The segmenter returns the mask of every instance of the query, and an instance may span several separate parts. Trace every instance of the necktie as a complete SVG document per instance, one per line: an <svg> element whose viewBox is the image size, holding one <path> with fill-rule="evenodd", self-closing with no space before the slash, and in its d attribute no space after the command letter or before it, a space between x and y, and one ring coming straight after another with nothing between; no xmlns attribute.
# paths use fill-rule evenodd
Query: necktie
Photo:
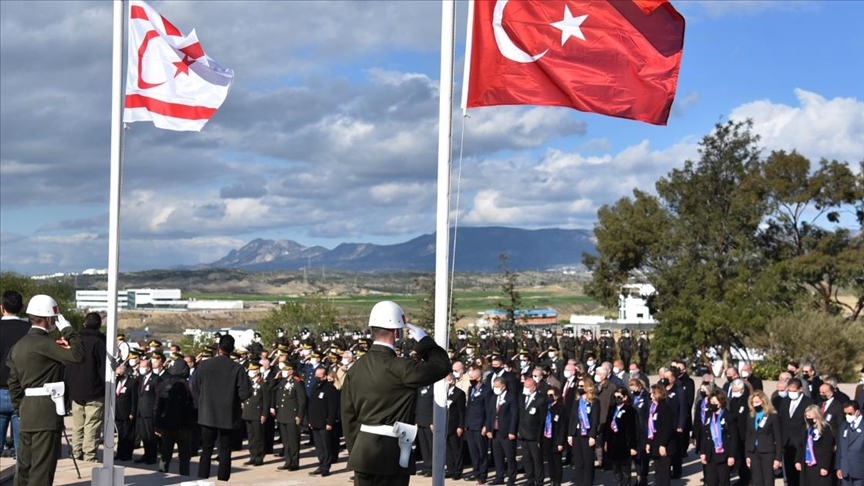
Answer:
<svg viewBox="0 0 864 486"><path fill-rule="evenodd" d="M826 400L825 402L823 402L821 406L821 410L820 410L823 416L824 416L828 403Z"/></svg>
<svg viewBox="0 0 864 486"><path fill-rule="evenodd" d="M498 417L497 415L500 409L502 401L500 395L496 403L496 415L494 423L494 430L498 430L499 428Z"/></svg>
<svg viewBox="0 0 864 486"><path fill-rule="evenodd" d="M117 388L116 395L119 397L123 390L124 384L125 384L125 380L121 382Z"/></svg>
<svg viewBox="0 0 864 486"><path fill-rule="evenodd" d="M798 401L794 400L790 403L790 419L794 414L795 410L797 406L797 402Z"/></svg>

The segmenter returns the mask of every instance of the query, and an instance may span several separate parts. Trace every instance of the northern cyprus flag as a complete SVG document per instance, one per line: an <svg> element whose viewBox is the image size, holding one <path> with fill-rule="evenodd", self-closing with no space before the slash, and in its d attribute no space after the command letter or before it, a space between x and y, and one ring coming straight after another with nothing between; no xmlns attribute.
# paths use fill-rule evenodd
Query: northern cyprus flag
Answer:
<svg viewBox="0 0 864 486"><path fill-rule="evenodd" d="M194 29L186 36L145 2L138 0L131 0L130 5L130 16L128 26L127 80L125 98L124 122L152 121L157 128L181 131L200 131L224 101L233 81L234 74L233 70L223 68L205 53L198 39Z"/></svg>

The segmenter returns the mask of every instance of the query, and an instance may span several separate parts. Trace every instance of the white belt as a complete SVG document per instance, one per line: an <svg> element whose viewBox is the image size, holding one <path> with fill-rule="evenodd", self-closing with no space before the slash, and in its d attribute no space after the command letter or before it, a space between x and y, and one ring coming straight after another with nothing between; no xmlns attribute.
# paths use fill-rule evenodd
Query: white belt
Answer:
<svg viewBox="0 0 864 486"><path fill-rule="evenodd" d="M400 422L396 422L393 426L381 425L374 426L361 424L360 430L368 433L390 437L397 438L399 443L400 451L399 465L403 468L408 468L411 454L411 446L416 438L417 430L417 426Z"/></svg>
<svg viewBox="0 0 864 486"><path fill-rule="evenodd" d="M55 382L53 383L47 383L40 387L28 388L24 390L26 396L32 397L47 396L51 398L55 405L55 411L57 415L62 416L66 414L64 399L63 399L65 392L65 382Z"/></svg>

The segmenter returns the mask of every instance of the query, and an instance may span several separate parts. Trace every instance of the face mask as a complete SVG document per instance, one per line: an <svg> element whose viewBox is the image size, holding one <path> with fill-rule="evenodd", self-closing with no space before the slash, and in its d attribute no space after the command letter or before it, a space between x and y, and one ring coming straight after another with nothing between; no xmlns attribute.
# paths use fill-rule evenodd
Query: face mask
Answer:
<svg viewBox="0 0 864 486"><path fill-rule="evenodd" d="M795 392L789 391L788 393L788 397L793 400L797 400L800 396L800 392L796 391Z"/></svg>
<svg viewBox="0 0 864 486"><path fill-rule="evenodd" d="M807 418L806 421L807 425L811 427L813 427L815 424L815 420L813 419Z"/></svg>
<svg viewBox="0 0 864 486"><path fill-rule="evenodd" d="M859 380L859 384L864 384L864 377L861 377Z"/></svg>
<svg viewBox="0 0 864 486"><path fill-rule="evenodd" d="M567 379L571 378L573 375L572 371L566 370L564 372L564 377Z"/></svg>
<svg viewBox="0 0 864 486"><path fill-rule="evenodd" d="M781 396L779 397L784 398L788 396L788 392L786 391L778 391L778 396Z"/></svg>
<svg viewBox="0 0 864 486"><path fill-rule="evenodd" d="M480 380L469 380L469 382L472 387L476 387L478 385L479 381Z"/></svg>
<svg viewBox="0 0 864 486"><path fill-rule="evenodd" d="M258 374L258 372L256 371L248 371L248 374L249 378L254 379Z"/></svg>
<svg viewBox="0 0 864 486"><path fill-rule="evenodd" d="M664 379L659 380L659 382L658 383L664 387L669 385L669 380L664 378Z"/></svg>
<svg viewBox="0 0 864 486"><path fill-rule="evenodd" d="M634 375L639 374L639 370L637 369L632 369L629 371L630 375Z"/></svg>
<svg viewBox="0 0 864 486"><path fill-rule="evenodd" d="M531 394L531 390L529 388L525 387L523 387L522 395L529 395Z"/></svg>
<svg viewBox="0 0 864 486"><path fill-rule="evenodd" d="M600 376L599 375L595 375L594 377L594 381L598 383L600 383L602 380Z"/></svg>
<svg viewBox="0 0 864 486"><path fill-rule="evenodd" d="M529 362L527 361L521 361L521 368L525 369L526 368L528 367Z"/></svg>
<svg viewBox="0 0 864 486"><path fill-rule="evenodd" d="M801 374L804 378L809 380L812 374L805 372Z"/></svg>
<svg viewBox="0 0 864 486"><path fill-rule="evenodd" d="M499 388L495 387L497 388L493 388L493 391L495 395L501 395L503 391L503 389Z"/></svg>
<svg viewBox="0 0 864 486"><path fill-rule="evenodd" d="M821 397L823 401L827 401L832 397L829 397L825 395L820 395L820 397Z"/></svg>
<svg viewBox="0 0 864 486"><path fill-rule="evenodd" d="M619 405L620 405L625 402L625 401L624 397L616 396L615 399L615 403Z"/></svg>
<svg viewBox="0 0 864 486"><path fill-rule="evenodd" d="M317 366L320 362L320 360L318 359L312 358L311 360L310 358L310 362L313 366Z"/></svg>
<svg viewBox="0 0 864 486"><path fill-rule="evenodd" d="M595 362L596 361L590 360L588 360L587 363L588 366L590 367L594 366Z"/></svg>
<svg viewBox="0 0 864 486"><path fill-rule="evenodd" d="M700 390L700 392L699 392L701 397L704 398L707 396L707 392L704 390Z"/></svg>
<svg viewBox="0 0 864 486"><path fill-rule="evenodd" d="M743 394L742 392L733 392L732 395L733 398L741 398Z"/></svg>
<svg viewBox="0 0 864 486"><path fill-rule="evenodd" d="M469 356L473 356L474 352L472 348L471 350L470 348L466 350L466 354Z"/></svg>
<svg viewBox="0 0 864 486"><path fill-rule="evenodd" d="M143 367L141 367L138 369L139 375L145 375L149 372L149 368Z"/></svg>
<svg viewBox="0 0 864 486"><path fill-rule="evenodd" d="M719 408L718 405L714 404L710 404L708 405L708 409L711 413L715 413L717 412Z"/></svg>
<svg viewBox="0 0 864 486"><path fill-rule="evenodd" d="M491 369L493 373L496 373L500 371L501 367L499 366L492 366Z"/></svg>
<svg viewBox="0 0 864 486"><path fill-rule="evenodd" d="M742 377L744 378L748 378L750 376L750 372L746 371L742 371L741 374Z"/></svg>
<svg viewBox="0 0 864 486"><path fill-rule="evenodd" d="M857 417L856 415L851 415L847 414L846 417L846 418L847 421L850 425L854 423Z"/></svg>
<svg viewBox="0 0 864 486"><path fill-rule="evenodd" d="M461 376L461 373L455 371L453 372L452 372L454 379L458 380Z"/></svg>
<svg viewBox="0 0 864 486"><path fill-rule="evenodd" d="M129 366L135 368L138 362L138 360L137 359L130 359L129 362Z"/></svg>
<svg viewBox="0 0 864 486"><path fill-rule="evenodd" d="M726 381L728 382L732 382L734 378L730 376L726 376Z"/></svg>

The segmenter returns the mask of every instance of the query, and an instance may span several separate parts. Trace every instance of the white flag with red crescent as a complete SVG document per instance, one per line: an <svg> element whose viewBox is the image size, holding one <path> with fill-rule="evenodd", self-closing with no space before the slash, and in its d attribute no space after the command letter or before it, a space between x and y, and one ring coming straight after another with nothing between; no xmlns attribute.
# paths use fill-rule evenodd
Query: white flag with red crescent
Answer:
<svg viewBox="0 0 864 486"><path fill-rule="evenodd" d="M127 78L125 98L124 122L152 121L157 128L182 131L200 131L224 101L233 81L234 74L233 70L223 68L205 53L193 30L186 37L173 25L145 2L138 0L131 0L130 5L130 15L128 27L128 45Z"/></svg>

